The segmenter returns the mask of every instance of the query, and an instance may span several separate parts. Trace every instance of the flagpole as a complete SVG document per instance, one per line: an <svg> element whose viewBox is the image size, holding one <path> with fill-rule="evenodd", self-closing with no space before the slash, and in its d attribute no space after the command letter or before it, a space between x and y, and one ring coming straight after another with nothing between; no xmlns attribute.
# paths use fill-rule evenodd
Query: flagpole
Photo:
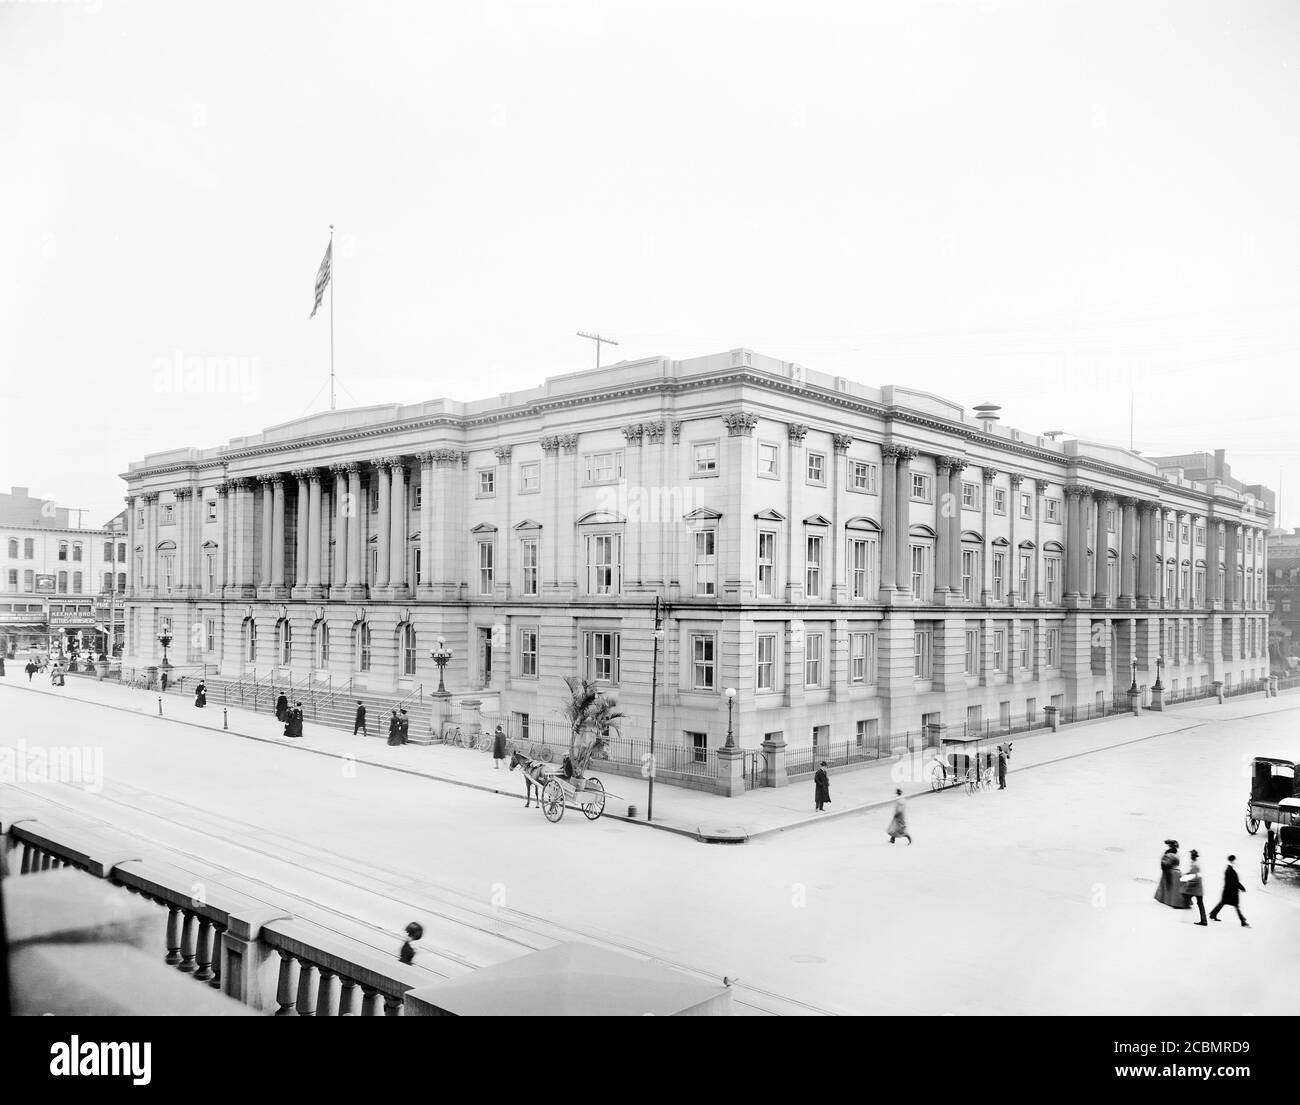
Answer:
<svg viewBox="0 0 1300 1105"><path fill-rule="evenodd" d="M330 407L331 411L335 410L335 377L334 354L334 333L333 290L335 279L335 263L332 253L332 246L334 225L330 223L330 242L329 251L331 259L330 272L330 340L331 362L330 385Z"/></svg>

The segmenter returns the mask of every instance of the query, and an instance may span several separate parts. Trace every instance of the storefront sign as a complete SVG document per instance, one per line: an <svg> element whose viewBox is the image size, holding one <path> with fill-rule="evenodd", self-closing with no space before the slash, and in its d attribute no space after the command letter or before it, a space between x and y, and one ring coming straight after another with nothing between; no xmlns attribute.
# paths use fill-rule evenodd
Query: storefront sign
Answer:
<svg viewBox="0 0 1300 1105"><path fill-rule="evenodd" d="M55 593L56 589L56 575L45 575L39 574L35 576L35 591L38 593Z"/></svg>

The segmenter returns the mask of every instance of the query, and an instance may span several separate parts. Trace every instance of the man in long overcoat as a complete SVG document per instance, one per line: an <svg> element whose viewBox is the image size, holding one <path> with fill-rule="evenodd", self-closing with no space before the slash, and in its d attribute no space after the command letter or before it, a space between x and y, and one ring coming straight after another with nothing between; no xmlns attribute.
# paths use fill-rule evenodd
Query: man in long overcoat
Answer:
<svg viewBox="0 0 1300 1105"><path fill-rule="evenodd" d="M1006 789L1006 778L1008 763L1008 752L1004 745L998 745L997 774L999 789Z"/></svg>
<svg viewBox="0 0 1300 1105"><path fill-rule="evenodd" d="M363 702L358 699L353 732L354 737L359 731L364 736L368 735L366 727L366 709Z"/></svg>
<svg viewBox="0 0 1300 1105"><path fill-rule="evenodd" d="M401 742L401 734L400 723L397 711L393 710L390 715L389 729L387 743L390 746L398 746Z"/></svg>
<svg viewBox="0 0 1300 1105"><path fill-rule="evenodd" d="M1233 865L1236 859L1235 855L1230 855L1224 874L1224 885L1219 902L1210 913L1210 920L1219 921L1218 913L1227 905L1232 906L1236 911L1241 923L1242 927L1249 927L1239 905L1239 896L1245 889Z"/></svg>
<svg viewBox="0 0 1300 1105"><path fill-rule="evenodd" d="M817 812L822 812L824 805L831 802L829 790L829 780L826 768L826 761L822 761L814 775L815 791L815 803Z"/></svg>
<svg viewBox="0 0 1300 1105"><path fill-rule="evenodd" d="M275 715L277 720L281 722L288 721L289 705L285 692L281 692L276 700Z"/></svg>

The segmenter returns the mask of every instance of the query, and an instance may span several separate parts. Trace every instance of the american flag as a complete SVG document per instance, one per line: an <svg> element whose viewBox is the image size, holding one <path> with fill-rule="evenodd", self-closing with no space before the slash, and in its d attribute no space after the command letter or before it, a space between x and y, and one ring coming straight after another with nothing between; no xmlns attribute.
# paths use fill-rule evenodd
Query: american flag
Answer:
<svg viewBox="0 0 1300 1105"><path fill-rule="evenodd" d="M332 238L317 273L315 285L315 302L309 319L313 317L321 304L325 290L330 281L332 269Z"/></svg>

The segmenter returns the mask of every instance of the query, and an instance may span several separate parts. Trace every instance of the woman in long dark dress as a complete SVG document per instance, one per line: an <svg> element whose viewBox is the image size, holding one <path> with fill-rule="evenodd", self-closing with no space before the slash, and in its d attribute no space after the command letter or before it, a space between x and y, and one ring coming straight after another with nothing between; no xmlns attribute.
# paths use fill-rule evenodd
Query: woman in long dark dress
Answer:
<svg viewBox="0 0 1300 1105"><path fill-rule="evenodd" d="M194 704L196 708L204 708L206 705L206 687L204 682L200 681L196 688L196 694Z"/></svg>
<svg viewBox="0 0 1300 1105"><path fill-rule="evenodd" d="M492 754L494 761L494 768L499 770L501 761L505 759L507 754L506 743L506 737L501 725L498 724L494 733Z"/></svg>
<svg viewBox="0 0 1300 1105"><path fill-rule="evenodd" d="M1161 878L1154 895L1154 899L1174 909L1191 909L1182 891L1180 863L1178 852L1178 841L1170 839L1166 841L1167 848L1161 859Z"/></svg>
<svg viewBox="0 0 1300 1105"><path fill-rule="evenodd" d="M396 709L390 714L389 731L387 741L388 746L397 746L401 744L401 730L399 718Z"/></svg>
<svg viewBox="0 0 1300 1105"><path fill-rule="evenodd" d="M287 722L289 711L289 706L287 697L282 691L276 700L275 715L278 721Z"/></svg>
<svg viewBox="0 0 1300 1105"><path fill-rule="evenodd" d="M886 831L889 836L892 845L899 836L905 837L911 846L912 838L908 830L906 819L906 805L902 795L901 788L896 788L896 802L893 815Z"/></svg>

